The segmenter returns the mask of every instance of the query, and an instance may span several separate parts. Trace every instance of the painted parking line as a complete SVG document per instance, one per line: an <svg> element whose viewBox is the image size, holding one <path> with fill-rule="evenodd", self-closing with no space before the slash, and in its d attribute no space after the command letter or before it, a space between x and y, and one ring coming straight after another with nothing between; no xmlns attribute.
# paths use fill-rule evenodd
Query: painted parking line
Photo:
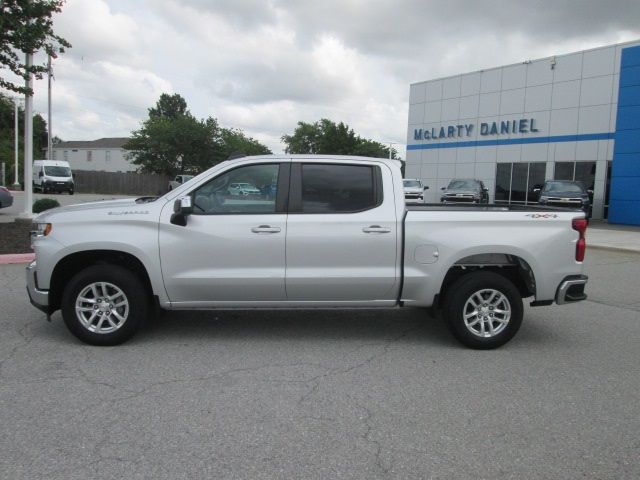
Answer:
<svg viewBox="0 0 640 480"><path fill-rule="evenodd" d="M32 262L35 258L35 253L23 253L21 254L10 254L0 255L0 265L15 264L28 263Z"/></svg>

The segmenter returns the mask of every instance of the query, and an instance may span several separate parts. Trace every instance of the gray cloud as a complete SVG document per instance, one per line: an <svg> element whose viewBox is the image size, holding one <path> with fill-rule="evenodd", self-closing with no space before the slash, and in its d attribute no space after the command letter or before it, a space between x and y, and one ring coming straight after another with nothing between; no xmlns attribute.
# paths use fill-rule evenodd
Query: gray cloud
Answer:
<svg viewBox="0 0 640 480"><path fill-rule="evenodd" d="M404 142L409 83L632 39L640 37L640 4L637 0L513 1L400 0L393 2L363 2L359 0L324 0L320 3L277 0L132 0L126 3L115 0L69 0L54 21L56 30L75 46L55 63L56 79L54 95L55 133L66 139L88 139L108 135L127 135L141 120L162 91L181 92L196 116L217 116L223 125L238 127L268 143L274 151L281 151L280 135L292 132L298 120L314 121L322 117L348 122L358 133L382 141ZM36 86L36 109L45 110L44 83Z"/></svg>

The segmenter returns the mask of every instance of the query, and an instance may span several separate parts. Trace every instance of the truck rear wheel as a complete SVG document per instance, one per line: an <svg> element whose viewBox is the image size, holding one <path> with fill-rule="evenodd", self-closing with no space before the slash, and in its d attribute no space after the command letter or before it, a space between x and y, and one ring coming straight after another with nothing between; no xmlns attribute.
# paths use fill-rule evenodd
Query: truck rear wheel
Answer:
<svg viewBox="0 0 640 480"><path fill-rule="evenodd" d="M79 272L70 280L64 290L62 298L62 313L65 324L76 337L86 343L101 346L118 345L130 339L138 330L147 317L149 310L149 298L142 282L135 274L125 268L114 265L93 265Z"/></svg>
<svg viewBox="0 0 640 480"><path fill-rule="evenodd" d="M443 312L449 328L457 340L468 347L478 349L491 349L499 347L509 341L517 332L521 326L523 315L523 307L520 293L513 283L501 275L491 272L476 271L463 276L451 285L445 297Z"/></svg>

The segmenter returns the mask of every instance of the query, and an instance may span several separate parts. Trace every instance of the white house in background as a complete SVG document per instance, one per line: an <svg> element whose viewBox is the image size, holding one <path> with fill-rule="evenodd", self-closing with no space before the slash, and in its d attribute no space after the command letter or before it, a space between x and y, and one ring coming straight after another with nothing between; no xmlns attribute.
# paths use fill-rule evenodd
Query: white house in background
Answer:
<svg viewBox="0 0 640 480"><path fill-rule="evenodd" d="M64 141L53 145L53 159L68 161L73 170L120 172L136 171L136 166L126 159L126 152L122 147L130 139L125 137L120 137L116 138L103 138L91 141Z"/></svg>

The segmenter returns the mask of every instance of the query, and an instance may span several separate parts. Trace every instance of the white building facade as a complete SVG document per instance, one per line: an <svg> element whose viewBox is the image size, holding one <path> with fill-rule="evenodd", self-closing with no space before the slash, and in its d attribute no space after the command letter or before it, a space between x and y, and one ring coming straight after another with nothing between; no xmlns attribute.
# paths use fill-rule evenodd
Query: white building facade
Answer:
<svg viewBox="0 0 640 480"><path fill-rule="evenodd" d="M126 157L127 153L122 147L130 139L123 137L116 138L106 138L90 141L66 141L53 145L53 159L68 161L72 170L93 171L122 172L135 171L137 167L130 162Z"/></svg>
<svg viewBox="0 0 640 480"><path fill-rule="evenodd" d="M413 84L410 88L406 170L406 178L420 178L428 187L427 202L440 202L440 189L454 178L475 178L483 181L489 189L491 203L537 203L537 194L533 191L549 179L581 180L593 193L593 218L608 218L612 223L640 224L640 41L562 55Z"/></svg>

